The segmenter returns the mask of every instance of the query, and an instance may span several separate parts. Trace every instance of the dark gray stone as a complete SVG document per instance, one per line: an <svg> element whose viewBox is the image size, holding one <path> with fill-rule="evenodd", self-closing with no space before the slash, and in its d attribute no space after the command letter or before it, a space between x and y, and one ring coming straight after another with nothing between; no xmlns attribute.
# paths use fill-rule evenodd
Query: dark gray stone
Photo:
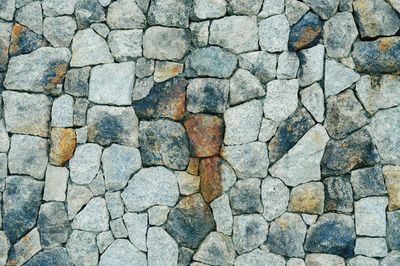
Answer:
<svg viewBox="0 0 400 266"><path fill-rule="evenodd" d="M49 202L41 205L37 225L40 233L42 246L46 246L46 247L59 245L67 242L68 238L69 222L67 212L65 206L63 202Z"/></svg>
<svg viewBox="0 0 400 266"><path fill-rule="evenodd" d="M89 86L88 82L89 82L90 67L86 67L82 68L76 68L68 70L68 71L65 78L64 87L65 92L74 96L80 97L89 95L88 94Z"/></svg>
<svg viewBox="0 0 400 266"><path fill-rule="evenodd" d="M329 18L335 14L339 5L339 0L317 0L319 1L311 0L304 0L303 2L306 4L323 19L325 20Z"/></svg>
<svg viewBox="0 0 400 266"><path fill-rule="evenodd" d="M37 218L42 197L42 191L44 186L44 182L32 180L31 178L23 176L8 176L6 182L6 188L3 195L3 228L11 243L15 243L21 237L25 235L28 231L34 227Z"/></svg>
<svg viewBox="0 0 400 266"><path fill-rule="evenodd" d="M215 224L211 210L206 203L200 194L195 194L184 198L171 211L165 226L166 231L177 241L180 246L191 248L197 248L205 237L212 231L215 230Z"/></svg>
<svg viewBox="0 0 400 266"><path fill-rule="evenodd" d="M338 255L344 257L351 257L354 253L355 239L356 237L353 219L349 216L340 214L329 213L321 216L316 223L309 228L306 240L304 247L306 251L317 253L325 253Z"/></svg>
<svg viewBox="0 0 400 266"><path fill-rule="evenodd" d="M351 183L353 188L354 194L354 198L357 200L364 197L373 196L378 196L386 194L384 179L382 173L382 168L379 166L373 166L375 167L366 168L355 170L351 172Z"/></svg>
<svg viewBox="0 0 400 266"><path fill-rule="evenodd" d="M28 28L24 26L17 23L13 27L11 34L11 42L9 48L9 55L15 56L23 54L27 54L39 48L47 45L47 41L43 36L32 31Z"/></svg>
<svg viewBox="0 0 400 266"><path fill-rule="evenodd" d="M80 0L76 3L75 8L75 15L78 27L78 29L83 29L88 27L93 23L105 21L105 14L103 8L97 0Z"/></svg>
<svg viewBox="0 0 400 266"><path fill-rule="evenodd" d="M55 265L60 266L71 266L73 265L70 259L66 249L63 247L56 247L51 249L42 251L38 253L33 257L25 264L23 265L28 266L51 266Z"/></svg>
<svg viewBox="0 0 400 266"><path fill-rule="evenodd" d="M391 250L399 250L400 248L400 226L399 228L400 220L400 210L396 211L390 212L387 212L387 234L386 232L387 238L387 242Z"/></svg>
<svg viewBox="0 0 400 266"><path fill-rule="evenodd" d="M298 22L291 27L289 37L289 42L288 44L289 50L300 50L306 48L312 47L318 43L321 37L322 27L323 29L323 23L319 16L314 13L309 12L303 16Z"/></svg>
<svg viewBox="0 0 400 266"><path fill-rule="evenodd" d="M350 175L345 176L331 177L325 179L323 182L325 186L325 212L338 211L336 212L351 213L353 210L353 192L350 181Z"/></svg>
<svg viewBox="0 0 400 266"><path fill-rule="evenodd" d="M161 25L175 27L181 27L188 28L189 24L189 18L192 6L192 0L152 0L148 12L148 23L151 25Z"/></svg>
<svg viewBox="0 0 400 266"><path fill-rule="evenodd" d="M230 191L230 202L232 210L234 215L257 213L255 212L262 213L263 211L263 206L261 202L261 192L260 187L261 181L257 178L249 178L251 179L241 180L237 181Z"/></svg>
<svg viewBox="0 0 400 266"><path fill-rule="evenodd" d="M378 152L371 139L371 136L365 128L351 134L343 140L330 140L326 146L325 153L322 159L321 163L322 175L338 175L347 173L353 169L373 165L379 162Z"/></svg>
<svg viewBox="0 0 400 266"><path fill-rule="evenodd" d="M85 126L86 124L86 115L89 104L89 101L85 98L76 98L73 108L73 124L76 126Z"/></svg>

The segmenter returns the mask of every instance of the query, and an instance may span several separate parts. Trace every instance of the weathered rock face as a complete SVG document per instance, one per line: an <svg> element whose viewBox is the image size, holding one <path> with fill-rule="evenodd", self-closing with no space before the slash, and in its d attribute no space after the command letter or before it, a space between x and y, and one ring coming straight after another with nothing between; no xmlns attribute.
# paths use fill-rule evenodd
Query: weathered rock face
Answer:
<svg viewBox="0 0 400 266"><path fill-rule="evenodd" d="M199 248L197 252L194 254L193 259L206 263L215 264L222 264L226 263L233 264L235 255L235 250L231 238L221 233L215 232L211 232L207 237L202 243Z"/></svg>
<svg viewBox="0 0 400 266"><path fill-rule="evenodd" d="M205 201L209 203L222 194L223 190L222 183L223 183L221 169L222 159L219 157L214 157L208 158L200 160L199 170L200 180L200 187L201 193Z"/></svg>
<svg viewBox="0 0 400 266"><path fill-rule="evenodd" d="M321 36L323 25L322 21L316 13L309 12L303 16L296 24L292 26L290 30L289 41L289 50L300 50L306 48L312 47L318 43Z"/></svg>
<svg viewBox="0 0 400 266"><path fill-rule="evenodd" d="M8 49L9 54L15 56L23 54L27 54L32 52L39 48L46 46L47 42L45 38L39 34L20 24L17 23L13 25L11 33L11 38L10 42Z"/></svg>
<svg viewBox="0 0 400 266"><path fill-rule="evenodd" d="M190 248L197 248L210 232L215 229L215 223L210 209L204 201L200 194L195 194L181 199L177 205L171 211L165 226L166 231L181 245Z"/></svg>
<svg viewBox="0 0 400 266"><path fill-rule="evenodd" d="M50 163L58 166L62 166L71 159L75 149L76 143L76 134L74 130L69 128L52 128L51 133L51 138L50 159Z"/></svg>

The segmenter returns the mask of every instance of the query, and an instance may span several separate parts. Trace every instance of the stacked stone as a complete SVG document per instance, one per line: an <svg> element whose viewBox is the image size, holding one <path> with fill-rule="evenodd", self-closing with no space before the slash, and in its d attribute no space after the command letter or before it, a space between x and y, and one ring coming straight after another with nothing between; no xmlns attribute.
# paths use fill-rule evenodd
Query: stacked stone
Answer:
<svg viewBox="0 0 400 266"><path fill-rule="evenodd" d="M395 0L106 0L0 0L0 265L194 265L297 265L400 265L400 63L400 2Z"/></svg>

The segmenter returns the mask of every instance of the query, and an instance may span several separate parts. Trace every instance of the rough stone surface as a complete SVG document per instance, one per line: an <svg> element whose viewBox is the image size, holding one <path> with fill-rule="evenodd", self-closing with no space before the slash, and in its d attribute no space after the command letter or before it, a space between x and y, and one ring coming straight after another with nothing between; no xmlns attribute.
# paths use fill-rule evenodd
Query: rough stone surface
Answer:
<svg viewBox="0 0 400 266"><path fill-rule="evenodd" d="M380 196L386 194L386 192L384 180L381 167L377 166L373 166L375 167L364 168L352 171L351 174L351 182L354 193L354 198L357 199L370 196Z"/></svg>
<svg viewBox="0 0 400 266"><path fill-rule="evenodd" d="M384 238L375 238L361 237L356 239L356 245L354 250L355 254L359 254L368 256L373 257L384 257L387 255L388 251L386 242Z"/></svg>
<svg viewBox="0 0 400 266"><path fill-rule="evenodd" d="M210 206L212 209L217 231L223 233L227 235L231 235L232 233L233 218L229 198L227 194L224 194L216 199L212 202L211 202Z"/></svg>
<svg viewBox="0 0 400 266"><path fill-rule="evenodd" d="M385 197L368 197L355 202L354 206L355 212L355 217L356 231L357 235L368 236L382 236L382 237L386 236L386 232L385 211L389 200Z"/></svg>
<svg viewBox="0 0 400 266"><path fill-rule="evenodd" d="M299 21L291 27L289 37L289 49L295 51L311 47L317 44L321 38L321 34L323 26L323 23L319 16L312 12L308 12L308 13L301 17Z"/></svg>
<svg viewBox="0 0 400 266"><path fill-rule="evenodd" d="M272 177L268 177L263 180L261 188L261 192L262 202L264 207L263 216L267 221L271 221L280 216L286 211L288 205L289 197L289 190L280 179L272 178Z"/></svg>
<svg viewBox="0 0 400 266"><path fill-rule="evenodd" d="M261 202L260 180L256 178L248 178L250 179L241 180L237 181L231 189L229 194L230 198L230 203L234 215L246 214L257 213L255 212L261 213L263 210L263 206Z"/></svg>
<svg viewBox="0 0 400 266"><path fill-rule="evenodd" d="M146 18L140 9L136 1L132 0L119 0L110 4L108 8L107 19L107 23L111 29L137 29L135 28L141 29L145 27L146 22Z"/></svg>
<svg viewBox="0 0 400 266"><path fill-rule="evenodd" d="M277 62L277 58L274 54L266 52L260 51L255 51L257 52L252 52L239 55L239 66L244 69L248 70L251 74L255 75L263 84L275 78L277 70L276 69Z"/></svg>
<svg viewBox="0 0 400 266"><path fill-rule="evenodd" d="M136 248L143 251L147 251L146 240L146 236L148 224L148 219L146 214L144 213L140 214L134 213L126 213L123 217L124 222L126 226L127 232L128 230L129 239Z"/></svg>
<svg viewBox="0 0 400 266"><path fill-rule="evenodd" d="M37 223L40 234L42 246L46 247L53 246L61 244L66 243L68 239L68 232L69 222L65 206L63 202L50 202L41 205L40 209Z"/></svg>
<svg viewBox="0 0 400 266"><path fill-rule="evenodd" d="M291 211L296 212L313 214L317 214L321 215L324 210L324 201L325 197L324 188L323 184L319 182L308 182L310 183L303 184L293 188L290 195L289 208Z"/></svg>
<svg viewBox="0 0 400 266"><path fill-rule="evenodd" d="M83 184L89 184L94 178L98 172L100 167L100 160L102 152L102 148L100 145L88 143L89 144L84 144L77 147L73 157L71 158L70 163L70 175L71 179L74 183L82 185Z"/></svg>
<svg viewBox="0 0 400 266"><path fill-rule="evenodd" d="M194 254L193 259L199 261L213 265L233 264L235 256L235 250L231 238L221 233L215 232L211 232L202 243L199 248L197 252Z"/></svg>
<svg viewBox="0 0 400 266"><path fill-rule="evenodd" d="M45 19L43 25L43 29L44 35L49 42L55 47L69 47L74 35L77 28L76 23L74 19L68 16L64 16L60 17L51 18L51 17Z"/></svg>
<svg viewBox="0 0 400 266"><path fill-rule="evenodd" d="M73 221L72 226L73 229L82 230L86 231L99 232L106 231L109 227L109 214L106 206L106 202L103 198L97 197L90 200L87 204L76 216Z"/></svg>
<svg viewBox="0 0 400 266"><path fill-rule="evenodd" d="M43 199L46 201L65 201L66 196L67 182L69 176L69 172L67 168L61 167L55 167L48 164L46 171L45 183L43 195Z"/></svg>
<svg viewBox="0 0 400 266"><path fill-rule="evenodd" d="M197 18L202 19L216 18L224 16L226 12L226 9L227 5L225 0L194 0L193 3L194 13Z"/></svg>
<svg viewBox="0 0 400 266"><path fill-rule="evenodd" d="M350 183L350 176L340 176L338 177L329 177L324 180L325 190L325 211L337 211L343 213L351 213L353 210L353 192L352 187Z"/></svg>
<svg viewBox="0 0 400 266"><path fill-rule="evenodd" d="M400 237L399 239L400 233L400 229L398 225L400 221L400 211L394 211L392 212L387 212L387 239L388 245L390 249L395 250L399 249L400 243Z"/></svg>
<svg viewBox="0 0 400 266"><path fill-rule="evenodd" d="M170 265L172 266L177 264L178 258L178 245L172 237L163 229L159 227L150 227L147 234L148 258L148 265Z"/></svg>
<svg viewBox="0 0 400 266"><path fill-rule="evenodd" d="M189 19L192 3L192 1L182 0L156 0L151 2L148 12L148 23L151 25L159 25L175 27L182 27L187 28L189 23Z"/></svg>
<svg viewBox="0 0 400 266"><path fill-rule="evenodd" d="M299 85L303 87L308 86L315 82L319 81L323 78L324 60L323 61L324 55L325 50L323 45L316 45L316 46L306 49L301 50L298 55L300 62L300 66L298 74L299 81Z"/></svg>
<svg viewBox="0 0 400 266"><path fill-rule="evenodd" d="M304 0L305 5L306 4L323 19L325 20L333 16L336 12L339 5L339 0L324 0L318 1L308 0Z"/></svg>
<svg viewBox="0 0 400 266"><path fill-rule="evenodd" d="M77 134L73 129L69 128L52 128L51 133L50 161L51 164L58 166L64 166L66 162L70 160L75 150L77 139Z"/></svg>
<svg viewBox="0 0 400 266"><path fill-rule="evenodd" d="M389 202L388 207L389 211L400 209L400 195L399 190L400 184L399 180L400 172L400 167L396 166L384 166L383 169L383 173L385 181L387 192L388 190L388 200Z"/></svg>
<svg viewBox="0 0 400 266"><path fill-rule="evenodd" d="M289 31L289 24L285 15L276 15L263 20L259 24L259 37L261 49L270 52L280 52L284 51L288 49Z"/></svg>
<svg viewBox="0 0 400 266"><path fill-rule="evenodd" d="M324 84L325 92L326 96L334 95L340 92L349 87L354 83L358 81L361 76L355 72L351 69L333 60L326 60L325 65L325 75Z"/></svg>
<svg viewBox="0 0 400 266"><path fill-rule="evenodd" d="M265 251L260 249L256 249L252 251L238 256L235 261L235 265L240 266L247 266L268 265L285 266L286 264L285 260L283 257L270 252Z"/></svg>
<svg viewBox="0 0 400 266"><path fill-rule="evenodd" d="M21 239L10 249L9 253L8 264L22 265L26 262L42 249L40 242L40 235L37 228L34 228Z"/></svg>
<svg viewBox="0 0 400 266"><path fill-rule="evenodd" d="M322 89L318 83L315 83L310 86L300 91L301 101L304 106L310 113L316 121L321 123L324 119L325 108L325 104L324 93Z"/></svg>
<svg viewBox="0 0 400 266"><path fill-rule="evenodd" d="M96 236L94 233L76 230L74 230L71 234L66 245L67 250L72 263L80 265L96 265L98 261L98 251L96 243Z"/></svg>
<svg viewBox="0 0 400 266"><path fill-rule="evenodd" d="M53 265L68 266L72 263L66 248L60 247L56 247L51 249L42 251L38 253L29 260L25 265L29 266L42 265Z"/></svg>
<svg viewBox="0 0 400 266"><path fill-rule="evenodd" d="M230 81L230 104L233 105L239 104L248 101L252 99L261 97L265 95L265 92L258 78L252 75L249 71L242 69L238 69L232 77Z"/></svg>

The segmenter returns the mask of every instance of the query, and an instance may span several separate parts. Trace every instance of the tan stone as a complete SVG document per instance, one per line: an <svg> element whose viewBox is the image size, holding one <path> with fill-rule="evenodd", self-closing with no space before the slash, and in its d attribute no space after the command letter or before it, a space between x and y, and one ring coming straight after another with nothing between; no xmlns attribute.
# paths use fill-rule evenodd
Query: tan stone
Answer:
<svg viewBox="0 0 400 266"><path fill-rule="evenodd" d="M289 208L291 211L296 212L314 214L322 214L324 210L324 187L322 183L318 182L311 182L304 184L300 185L292 189L290 197Z"/></svg>
<svg viewBox="0 0 400 266"><path fill-rule="evenodd" d="M76 144L76 137L75 130L70 128L53 128L51 131L51 140L50 163L58 166L63 166L66 162L70 160L74 152Z"/></svg>
<svg viewBox="0 0 400 266"><path fill-rule="evenodd" d="M222 194L223 189L222 185L221 170L221 165L222 161L220 157L212 157L201 160L200 165L200 175L201 179L200 183L201 191L203 197L207 203L209 203Z"/></svg>
<svg viewBox="0 0 400 266"><path fill-rule="evenodd" d="M386 166L384 167L383 168L383 173L387 190L388 192L388 207L389 211L393 211L399 209L400 209L400 166Z"/></svg>

